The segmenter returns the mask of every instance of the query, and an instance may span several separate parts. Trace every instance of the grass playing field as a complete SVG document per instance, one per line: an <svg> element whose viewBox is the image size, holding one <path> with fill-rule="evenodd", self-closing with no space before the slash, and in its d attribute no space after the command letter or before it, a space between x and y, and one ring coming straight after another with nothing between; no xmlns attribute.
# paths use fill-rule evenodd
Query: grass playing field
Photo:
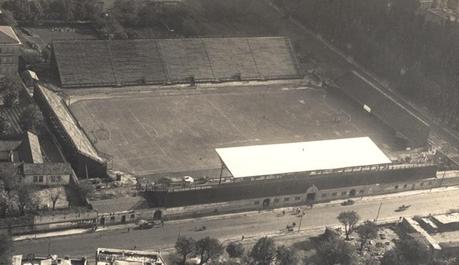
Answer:
<svg viewBox="0 0 459 265"><path fill-rule="evenodd" d="M172 172L187 172L197 170L215 169L220 167L220 161L214 149L220 147L292 142L361 136L369 136L384 150L391 149L392 136L380 125L360 110L322 90L255 87L236 88L232 87L209 91L198 91L191 93L180 91L167 95L160 95L154 92L129 96L81 100L71 105L71 110L94 143L98 150L113 156L113 169L141 175Z"/></svg>

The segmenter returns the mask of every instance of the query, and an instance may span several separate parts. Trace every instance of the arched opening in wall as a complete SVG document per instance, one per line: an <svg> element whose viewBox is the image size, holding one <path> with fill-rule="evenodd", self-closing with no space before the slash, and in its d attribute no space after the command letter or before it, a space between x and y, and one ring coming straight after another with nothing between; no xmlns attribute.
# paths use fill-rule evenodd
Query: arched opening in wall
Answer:
<svg viewBox="0 0 459 265"><path fill-rule="evenodd" d="M100 220L100 225L104 226L105 224L105 217L101 217Z"/></svg>
<svg viewBox="0 0 459 265"><path fill-rule="evenodd" d="M311 203L315 201L316 199L316 193L307 193L306 197L306 201L307 203Z"/></svg>
<svg viewBox="0 0 459 265"><path fill-rule="evenodd" d="M357 190L354 189L350 190L349 195L351 197L355 196L356 195L356 191Z"/></svg>
<svg viewBox="0 0 459 265"><path fill-rule="evenodd" d="M124 214L121 218L121 223L124 224L126 223L126 217Z"/></svg>
<svg viewBox="0 0 459 265"><path fill-rule="evenodd" d="M270 205L270 199L268 198L269 199L264 199L262 204L263 208L268 208Z"/></svg>
<svg viewBox="0 0 459 265"><path fill-rule="evenodd" d="M156 220L161 220L162 218L162 211L160 210L156 210L153 215L153 219Z"/></svg>

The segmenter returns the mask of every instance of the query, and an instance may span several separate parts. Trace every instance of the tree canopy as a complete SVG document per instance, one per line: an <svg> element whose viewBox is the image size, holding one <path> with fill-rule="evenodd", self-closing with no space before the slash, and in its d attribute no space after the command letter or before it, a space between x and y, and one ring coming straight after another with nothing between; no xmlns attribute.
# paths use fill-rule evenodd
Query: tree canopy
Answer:
<svg viewBox="0 0 459 265"><path fill-rule="evenodd" d="M278 247L277 247L276 251L275 264L280 265L300 265L302 264L302 260L298 254L298 252L292 248L283 245Z"/></svg>
<svg viewBox="0 0 459 265"><path fill-rule="evenodd" d="M353 231L355 226L358 222L360 218L356 211L344 211L339 214L337 218L344 226L346 237L347 240L349 240L349 236Z"/></svg>
<svg viewBox="0 0 459 265"><path fill-rule="evenodd" d="M244 254L245 250L243 245L240 243L234 242L232 242L228 244L226 248L226 252L227 252L230 258L241 258Z"/></svg>
<svg viewBox="0 0 459 265"><path fill-rule="evenodd" d="M253 260L255 264L260 265L271 265L271 264L276 256L276 246L274 241L272 238L264 237L259 239L253 247L249 255Z"/></svg>
<svg viewBox="0 0 459 265"><path fill-rule="evenodd" d="M21 128L25 131L29 130L32 131L37 134L40 134L44 127L44 118L40 110L37 105L33 104L30 104L23 110L20 116L19 121Z"/></svg>
<svg viewBox="0 0 459 265"><path fill-rule="evenodd" d="M199 255L200 259L200 264L207 264L208 261L216 258L223 254L224 249L218 239L207 237L201 239L196 242L196 254Z"/></svg>
<svg viewBox="0 0 459 265"><path fill-rule="evenodd" d="M189 237L180 236L177 240L175 244L175 249L177 253L178 254L182 256L181 263L179 264L185 264L188 257L195 252L196 248L196 242L193 238Z"/></svg>
<svg viewBox="0 0 459 265"><path fill-rule="evenodd" d="M377 238L379 228L378 227L375 222L369 221L365 221L364 223L359 226L358 226L356 230L359 235L361 241L360 250L361 250L368 240Z"/></svg>
<svg viewBox="0 0 459 265"><path fill-rule="evenodd" d="M320 265L333 265L337 264L346 265L358 265L358 260L355 249L351 244L338 237L330 237L326 239L317 242L316 247L316 253Z"/></svg>

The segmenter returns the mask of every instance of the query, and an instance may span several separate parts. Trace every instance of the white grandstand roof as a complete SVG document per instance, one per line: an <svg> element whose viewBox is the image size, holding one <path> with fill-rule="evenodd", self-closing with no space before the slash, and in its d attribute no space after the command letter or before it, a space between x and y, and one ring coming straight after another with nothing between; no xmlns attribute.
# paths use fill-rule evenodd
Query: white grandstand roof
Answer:
<svg viewBox="0 0 459 265"><path fill-rule="evenodd" d="M369 137L361 137L357 138L352 138L328 140L279 144L221 148L216 149L216 151L228 169L235 178L259 176L288 173L330 169L391 163L391 161L376 145Z"/></svg>

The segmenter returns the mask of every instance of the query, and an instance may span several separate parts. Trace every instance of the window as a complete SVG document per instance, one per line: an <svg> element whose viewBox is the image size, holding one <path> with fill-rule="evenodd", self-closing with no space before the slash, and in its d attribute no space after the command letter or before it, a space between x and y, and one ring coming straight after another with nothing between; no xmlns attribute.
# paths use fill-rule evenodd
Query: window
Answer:
<svg viewBox="0 0 459 265"><path fill-rule="evenodd" d="M135 217L135 214L131 214L130 217L132 219L136 218Z"/></svg>
<svg viewBox="0 0 459 265"><path fill-rule="evenodd" d="M41 184L43 181L43 176L39 176L38 179L38 180Z"/></svg>
<svg viewBox="0 0 459 265"><path fill-rule="evenodd" d="M280 199L279 201L279 198L275 198L274 201L274 203L279 203Z"/></svg>
<svg viewBox="0 0 459 265"><path fill-rule="evenodd" d="M408 185L407 184L403 184L405 185L402 187L406 189Z"/></svg>
<svg viewBox="0 0 459 265"><path fill-rule="evenodd" d="M38 176L33 176L33 181L34 183L38 182Z"/></svg>
<svg viewBox="0 0 459 265"><path fill-rule="evenodd" d="M342 194L340 195L344 196L348 193L345 191L344 191L340 193Z"/></svg>
<svg viewBox="0 0 459 265"><path fill-rule="evenodd" d="M296 202L297 201L301 200L301 197L297 196L299 197L295 197Z"/></svg>
<svg viewBox="0 0 459 265"><path fill-rule="evenodd" d="M254 203L255 205L259 205L260 202L259 201L255 201Z"/></svg>
<svg viewBox="0 0 459 265"><path fill-rule="evenodd" d="M400 187L397 185L393 188L398 189Z"/></svg>
<svg viewBox="0 0 459 265"><path fill-rule="evenodd" d="M110 219L112 221L116 220L115 219L115 216L111 216Z"/></svg>
<svg viewBox="0 0 459 265"><path fill-rule="evenodd" d="M291 198L287 197L285 198L284 199L285 203L286 202L290 200L290 199Z"/></svg>
<svg viewBox="0 0 459 265"><path fill-rule="evenodd" d="M321 197L323 198L327 197L327 194L326 193L322 193Z"/></svg>
<svg viewBox="0 0 459 265"><path fill-rule="evenodd" d="M333 192L332 195L333 197L337 196L337 192Z"/></svg>

